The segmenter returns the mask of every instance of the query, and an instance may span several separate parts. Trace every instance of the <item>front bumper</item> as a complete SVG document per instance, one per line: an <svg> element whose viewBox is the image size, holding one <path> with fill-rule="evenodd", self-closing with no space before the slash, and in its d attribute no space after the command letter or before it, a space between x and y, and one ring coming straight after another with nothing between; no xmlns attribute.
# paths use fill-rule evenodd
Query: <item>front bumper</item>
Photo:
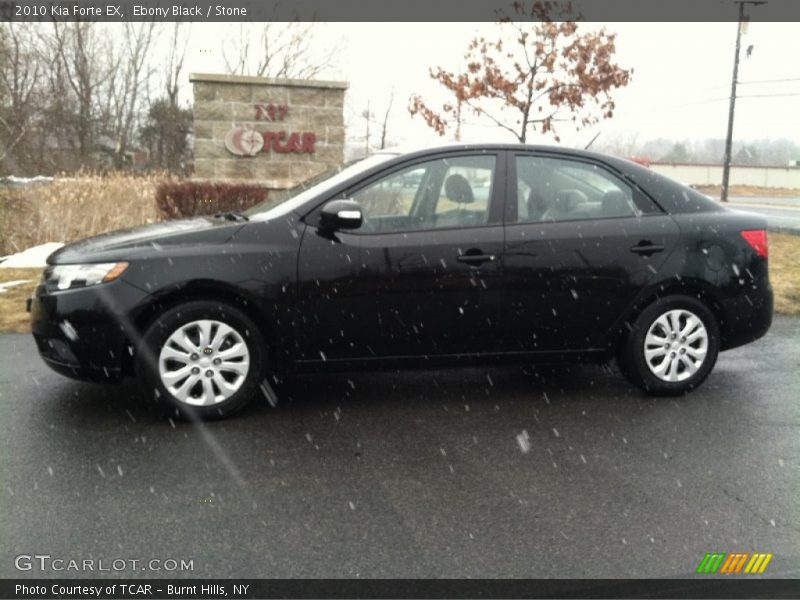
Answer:
<svg viewBox="0 0 800 600"><path fill-rule="evenodd" d="M45 363L58 373L77 379L95 381L119 381L124 373L127 357L131 357L131 334L135 331L130 315L134 313L134 307L144 302L149 295L119 279L109 284L49 293L40 284L29 303L33 336L40 354Z"/></svg>

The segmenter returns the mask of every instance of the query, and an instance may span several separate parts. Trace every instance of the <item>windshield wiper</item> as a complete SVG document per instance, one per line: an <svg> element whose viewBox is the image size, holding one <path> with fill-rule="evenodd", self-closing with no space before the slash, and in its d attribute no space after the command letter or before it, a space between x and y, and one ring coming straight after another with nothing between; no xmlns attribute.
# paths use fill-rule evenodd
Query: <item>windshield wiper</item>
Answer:
<svg viewBox="0 0 800 600"><path fill-rule="evenodd" d="M239 222L244 221L249 221L249 218L245 215L241 213L234 211L230 211L226 212L221 212L214 214L214 218L223 218L230 221L235 221Z"/></svg>

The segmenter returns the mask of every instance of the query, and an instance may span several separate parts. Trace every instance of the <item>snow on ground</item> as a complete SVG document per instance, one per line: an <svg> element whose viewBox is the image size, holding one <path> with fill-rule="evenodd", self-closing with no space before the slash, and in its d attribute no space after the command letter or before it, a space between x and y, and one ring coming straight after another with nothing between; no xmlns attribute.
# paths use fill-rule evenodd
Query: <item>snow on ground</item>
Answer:
<svg viewBox="0 0 800 600"><path fill-rule="evenodd" d="M12 280L14 281L4 282L0 283L0 294L7 292L9 288L20 285L25 284L30 282L32 280Z"/></svg>
<svg viewBox="0 0 800 600"><path fill-rule="evenodd" d="M0 177L0 185L24 185L42 183L49 183L53 181L52 177L43 176L27 177L19 177L11 175L13 176Z"/></svg>
<svg viewBox="0 0 800 600"><path fill-rule="evenodd" d="M32 247L21 252L0 258L0 268L42 268L46 266L46 258L51 254L63 246L65 244L58 242L51 242Z"/></svg>

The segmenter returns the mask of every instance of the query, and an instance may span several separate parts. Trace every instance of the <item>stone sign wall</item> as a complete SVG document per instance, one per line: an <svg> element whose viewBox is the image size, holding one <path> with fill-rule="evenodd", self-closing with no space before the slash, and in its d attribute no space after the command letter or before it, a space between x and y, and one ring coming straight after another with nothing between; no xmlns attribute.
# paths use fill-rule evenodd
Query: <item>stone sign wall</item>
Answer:
<svg viewBox="0 0 800 600"><path fill-rule="evenodd" d="M193 114L194 124L194 177L202 179L253 180L275 189L288 188L343 161L344 138L343 105L347 82L283 79L212 74L191 74L194 96Z"/></svg>

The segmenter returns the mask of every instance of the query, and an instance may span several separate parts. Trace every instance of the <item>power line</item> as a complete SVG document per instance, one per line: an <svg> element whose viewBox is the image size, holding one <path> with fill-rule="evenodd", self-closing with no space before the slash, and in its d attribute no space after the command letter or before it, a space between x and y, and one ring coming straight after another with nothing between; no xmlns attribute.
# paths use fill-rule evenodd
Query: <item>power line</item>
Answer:
<svg viewBox="0 0 800 600"><path fill-rule="evenodd" d="M784 83L800 81L800 77L791 77L789 78L783 78L769 79L746 81L738 81L738 85L760 84L777 83ZM695 91L700 92L712 91L730 87L730 82L725 84L723 84L700 88L695 88Z"/></svg>
<svg viewBox="0 0 800 600"><path fill-rule="evenodd" d="M800 81L800 77L795 78L770 79L761 80L743 81L739 81L738 84L743 85L752 84L773 83L792 82L796 81Z"/></svg>
<svg viewBox="0 0 800 600"><path fill-rule="evenodd" d="M766 94L759 94L743 95L739 95L738 98L772 98L779 97L800 96L800 92L795 92L793 93L788 93Z"/></svg>

